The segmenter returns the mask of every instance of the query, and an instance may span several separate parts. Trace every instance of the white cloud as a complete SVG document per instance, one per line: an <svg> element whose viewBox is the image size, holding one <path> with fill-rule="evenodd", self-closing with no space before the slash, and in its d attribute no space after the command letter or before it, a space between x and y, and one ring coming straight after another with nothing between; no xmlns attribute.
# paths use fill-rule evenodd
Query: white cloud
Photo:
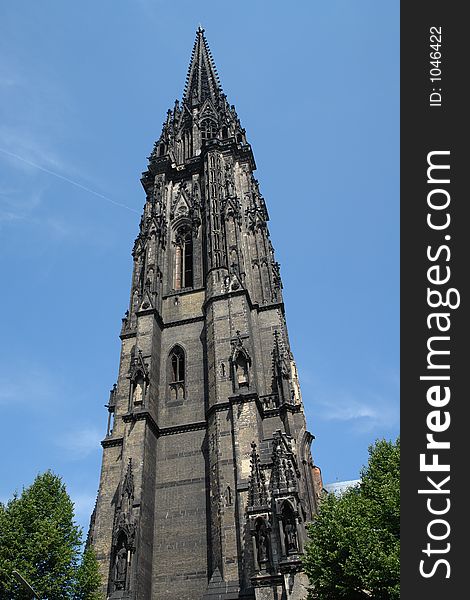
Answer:
<svg viewBox="0 0 470 600"><path fill-rule="evenodd" d="M140 213L136 210L96 190L97 185L80 170L68 152L68 137L76 124L73 113L74 101L69 97L66 89L48 73L24 73L19 76L17 66L4 62L0 66L0 89L8 89L9 93L0 98L0 111L5 106L8 117L0 126L0 159L12 173L19 170L36 182L41 172L67 183L107 202L133 212ZM3 210L3 221L16 219L17 212ZM26 193L35 184L28 180L20 193ZM16 182L22 179L15 176Z"/></svg>
<svg viewBox="0 0 470 600"><path fill-rule="evenodd" d="M312 412L312 417L326 421L334 421L345 424L357 432L361 433L394 427L399 423L399 379L387 372L380 374L371 380L368 387L365 383L363 388L358 388L357 384L350 390L332 382L326 382L307 369L301 371L301 383L303 387L304 400L309 397L308 410Z"/></svg>
<svg viewBox="0 0 470 600"><path fill-rule="evenodd" d="M333 400L319 399L319 404L322 410L322 414L325 419L345 421L360 418L377 418L378 414L377 410L371 406L349 397Z"/></svg>
<svg viewBox="0 0 470 600"><path fill-rule="evenodd" d="M94 494L83 492L78 492L76 493L72 492L69 494L74 504L76 518L80 521L83 521L89 518L93 510L96 500L96 493Z"/></svg>
<svg viewBox="0 0 470 600"><path fill-rule="evenodd" d="M20 85L21 81L16 77L16 78L10 74L6 74L0 73L0 87L3 88L9 88L14 87Z"/></svg>
<svg viewBox="0 0 470 600"><path fill-rule="evenodd" d="M323 418L327 420L350 421L359 420L368 421L370 428L391 425L396 421L397 415L397 408L394 403L390 402L386 399L375 396L373 400L365 401L358 400L350 396L344 397L345 396L332 399L319 398L318 404L320 409L320 413Z"/></svg>
<svg viewBox="0 0 470 600"><path fill-rule="evenodd" d="M349 394L339 393L333 393L326 396L321 394L315 399L316 413L317 417L321 418L328 421L334 421L351 422L355 429L362 432L366 431L370 431L381 428L394 426L398 422L399 414L399 408L398 403L392 399L365 393L364 398L360 400Z"/></svg>
<svg viewBox="0 0 470 600"><path fill-rule="evenodd" d="M48 168L50 169L63 170L67 168L65 164L51 149L51 143L46 140L44 135L37 134L36 137L32 135L31 130L14 127L2 126L0 129L0 138L2 141L2 146L0 149L4 158L8 160L10 164L16 168L20 168L29 172L33 172L40 168L44 170Z"/></svg>
<svg viewBox="0 0 470 600"><path fill-rule="evenodd" d="M103 437L103 432L101 429L93 428L83 428L65 433L57 439L57 444L68 453L71 458L79 460L85 458L94 452L98 451L100 447L100 442Z"/></svg>
<svg viewBox="0 0 470 600"><path fill-rule="evenodd" d="M41 204L44 191L36 186L25 191L18 189L6 188L0 189L0 223L9 221L28 220L30 216Z"/></svg>

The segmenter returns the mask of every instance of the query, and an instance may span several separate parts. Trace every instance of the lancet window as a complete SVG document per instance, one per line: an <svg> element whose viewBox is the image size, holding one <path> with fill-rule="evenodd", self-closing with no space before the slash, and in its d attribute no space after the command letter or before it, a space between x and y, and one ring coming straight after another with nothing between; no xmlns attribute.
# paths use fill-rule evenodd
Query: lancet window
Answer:
<svg viewBox="0 0 470 600"><path fill-rule="evenodd" d="M189 229L184 229L179 231L176 237L175 248L174 284L174 289L177 290L194 286L193 285L193 245L192 234Z"/></svg>
<svg viewBox="0 0 470 600"><path fill-rule="evenodd" d="M185 355L183 349L179 346L175 346L170 353L169 358L169 383L170 399L174 400L183 399L185 396Z"/></svg>

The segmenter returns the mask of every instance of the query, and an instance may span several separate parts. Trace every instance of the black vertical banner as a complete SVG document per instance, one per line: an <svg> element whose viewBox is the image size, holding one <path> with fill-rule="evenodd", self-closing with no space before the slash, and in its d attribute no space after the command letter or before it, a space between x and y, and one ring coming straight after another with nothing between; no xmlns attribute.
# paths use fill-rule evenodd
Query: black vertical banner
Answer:
<svg viewBox="0 0 470 600"><path fill-rule="evenodd" d="M466 374L470 373L469 328L470 315L468 286L470 251L469 185L470 155L468 150L470 121L466 89L470 89L468 27L464 14L465 3L428 0L401 3L401 361L401 440L402 444L401 533L401 598L405 600L468 597L470 513L466 482L470 482L470 397L466 387Z"/></svg>

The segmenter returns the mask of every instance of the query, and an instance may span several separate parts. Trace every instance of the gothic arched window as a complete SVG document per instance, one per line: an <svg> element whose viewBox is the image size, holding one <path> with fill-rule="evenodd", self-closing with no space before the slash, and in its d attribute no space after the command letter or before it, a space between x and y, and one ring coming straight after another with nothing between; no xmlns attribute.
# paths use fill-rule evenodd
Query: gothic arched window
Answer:
<svg viewBox="0 0 470 600"><path fill-rule="evenodd" d="M174 290L177 290L194 286L193 285L193 245L192 234L190 230L187 229L179 231L176 237L175 250Z"/></svg>
<svg viewBox="0 0 470 600"><path fill-rule="evenodd" d="M140 259L140 267L139 278L140 292L142 296L144 289L144 281L146 266L146 255L147 253L145 249L141 254Z"/></svg>
<svg viewBox="0 0 470 600"><path fill-rule="evenodd" d="M217 137L217 126L216 122L211 119L204 119L201 124L201 136L203 141L205 141Z"/></svg>
<svg viewBox="0 0 470 600"><path fill-rule="evenodd" d="M183 349L179 346L175 346L170 353L169 358L169 382L170 398L173 400L183 399L185 396L185 357Z"/></svg>

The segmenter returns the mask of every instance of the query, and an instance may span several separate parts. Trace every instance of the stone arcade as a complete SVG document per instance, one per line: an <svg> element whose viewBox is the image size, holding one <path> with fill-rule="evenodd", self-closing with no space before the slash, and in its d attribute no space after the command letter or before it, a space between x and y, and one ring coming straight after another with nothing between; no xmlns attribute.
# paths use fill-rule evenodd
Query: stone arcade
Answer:
<svg viewBox="0 0 470 600"><path fill-rule="evenodd" d="M134 262L129 309L123 319L121 334L122 346L118 378L110 393L108 431L103 443L103 458L99 492L88 536L98 555L105 598L142 600L305 599L307 582L299 563L306 537L305 525L316 511L320 488L310 453L311 435L307 430L295 363L290 349L283 306L280 274L269 235L267 209L253 173L256 167L252 151L234 108L224 95L203 30L198 28L182 102L169 111L141 181L147 197L132 255Z"/></svg>

